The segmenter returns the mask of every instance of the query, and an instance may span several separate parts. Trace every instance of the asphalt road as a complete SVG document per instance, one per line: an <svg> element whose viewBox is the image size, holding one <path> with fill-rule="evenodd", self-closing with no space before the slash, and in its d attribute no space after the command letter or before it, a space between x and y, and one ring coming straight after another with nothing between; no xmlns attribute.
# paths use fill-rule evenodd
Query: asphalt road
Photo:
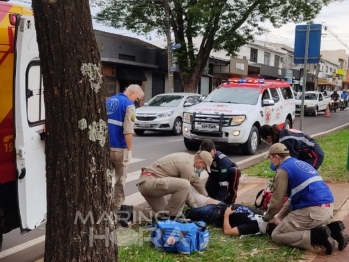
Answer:
<svg viewBox="0 0 349 262"><path fill-rule="evenodd" d="M161 157L174 152L186 152L195 153L192 151L188 151L184 145L182 136L172 136L168 134L147 132L142 136L135 136L133 153L134 161L128 168L128 181L125 188L128 199L133 196L137 197L137 191L136 182L141 168L150 164L154 161ZM45 231L44 225L22 236L17 228L4 236L4 241L2 250L0 257L1 262L11 262L15 261L22 262L26 262L33 261L37 258L42 256L44 252L44 237ZM320 133L348 123L349 121L349 110L348 108L343 112L332 113L330 118L325 118L320 112L317 117L305 116L303 123L303 131L309 135ZM238 162L249 157L242 154L239 148L232 148L222 147L218 149L228 155L234 162ZM296 117L296 121L293 128L300 129L300 117ZM261 153L267 150L267 145L263 144L259 149L257 153Z"/></svg>

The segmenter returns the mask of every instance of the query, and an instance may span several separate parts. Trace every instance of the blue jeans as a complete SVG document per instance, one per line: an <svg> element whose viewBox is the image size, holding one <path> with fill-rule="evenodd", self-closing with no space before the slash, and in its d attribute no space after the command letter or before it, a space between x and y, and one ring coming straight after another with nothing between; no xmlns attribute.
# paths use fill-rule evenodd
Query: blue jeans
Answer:
<svg viewBox="0 0 349 262"><path fill-rule="evenodd" d="M196 208L190 209L185 211L185 217L194 221L198 221L199 220L203 221L207 223L212 223L211 218L212 218L214 213L217 209L216 210L217 205L207 205L207 206Z"/></svg>

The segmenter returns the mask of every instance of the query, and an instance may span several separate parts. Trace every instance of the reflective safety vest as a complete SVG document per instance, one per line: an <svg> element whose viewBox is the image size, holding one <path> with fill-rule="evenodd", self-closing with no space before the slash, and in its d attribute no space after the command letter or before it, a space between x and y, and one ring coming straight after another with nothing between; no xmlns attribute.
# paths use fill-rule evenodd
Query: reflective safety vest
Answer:
<svg viewBox="0 0 349 262"><path fill-rule="evenodd" d="M334 202L334 198L332 193L330 189L323 180L316 170L309 164L303 161L291 157L285 160L278 168L283 169L288 173L288 185L287 194L291 200L291 209L294 210L312 206L316 206L320 205Z"/></svg>
<svg viewBox="0 0 349 262"><path fill-rule="evenodd" d="M122 93L120 93L107 99L106 104L107 113L108 121L108 129L109 135L110 147L119 148L126 148L126 143L125 138L123 132L123 128L126 111L129 106L133 106L134 108L134 103L125 95Z"/></svg>

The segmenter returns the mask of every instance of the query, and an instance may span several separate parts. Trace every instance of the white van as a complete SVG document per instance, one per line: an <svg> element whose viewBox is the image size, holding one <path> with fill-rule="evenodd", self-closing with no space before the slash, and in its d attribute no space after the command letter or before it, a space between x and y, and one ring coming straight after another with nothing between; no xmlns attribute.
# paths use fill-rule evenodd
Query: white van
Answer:
<svg viewBox="0 0 349 262"><path fill-rule="evenodd" d="M292 88L288 82L276 80L267 80L249 78L245 79L230 79L208 95L202 103L192 107L185 112L183 116L183 129L184 143L187 149L192 150L197 150L202 140L207 139L211 139L217 144L227 144L235 146L241 146L243 153L251 155L255 154L261 141L259 135L259 127L265 124L273 125L278 124L280 128L291 128L295 120L295 100Z"/></svg>

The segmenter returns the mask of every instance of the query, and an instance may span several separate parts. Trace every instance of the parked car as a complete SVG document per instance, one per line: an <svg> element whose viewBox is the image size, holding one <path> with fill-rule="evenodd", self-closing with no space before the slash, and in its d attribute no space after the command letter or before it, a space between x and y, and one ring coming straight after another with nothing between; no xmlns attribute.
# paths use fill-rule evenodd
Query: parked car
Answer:
<svg viewBox="0 0 349 262"><path fill-rule="evenodd" d="M281 128L291 128L295 118L295 101L292 88L288 82L275 80L267 80L250 78L248 79L231 79L226 83L224 83L208 95L203 102L190 108L186 109L183 118L183 128L184 144L188 150L197 150L201 141L208 138L213 140L217 144L228 144L232 146L241 146L243 153L251 155L255 154L261 141L259 134L259 127L265 124L271 125L276 124Z"/></svg>
<svg viewBox="0 0 349 262"><path fill-rule="evenodd" d="M142 107L136 109L135 133L138 135L142 135L146 131L172 131L176 135L182 134L182 118L184 109L192 106L197 104L201 102L201 95L193 93L169 93L165 94L160 94L154 97L147 103Z"/></svg>
<svg viewBox="0 0 349 262"><path fill-rule="evenodd" d="M314 116L318 116L318 112L325 111L330 102L331 102L331 98L329 97L324 96L323 93L315 91L307 91L306 93L305 91L304 102L304 114L310 114ZM296 101L296 113L301 113L301 110L302 96L299 96Z"/></svg>

